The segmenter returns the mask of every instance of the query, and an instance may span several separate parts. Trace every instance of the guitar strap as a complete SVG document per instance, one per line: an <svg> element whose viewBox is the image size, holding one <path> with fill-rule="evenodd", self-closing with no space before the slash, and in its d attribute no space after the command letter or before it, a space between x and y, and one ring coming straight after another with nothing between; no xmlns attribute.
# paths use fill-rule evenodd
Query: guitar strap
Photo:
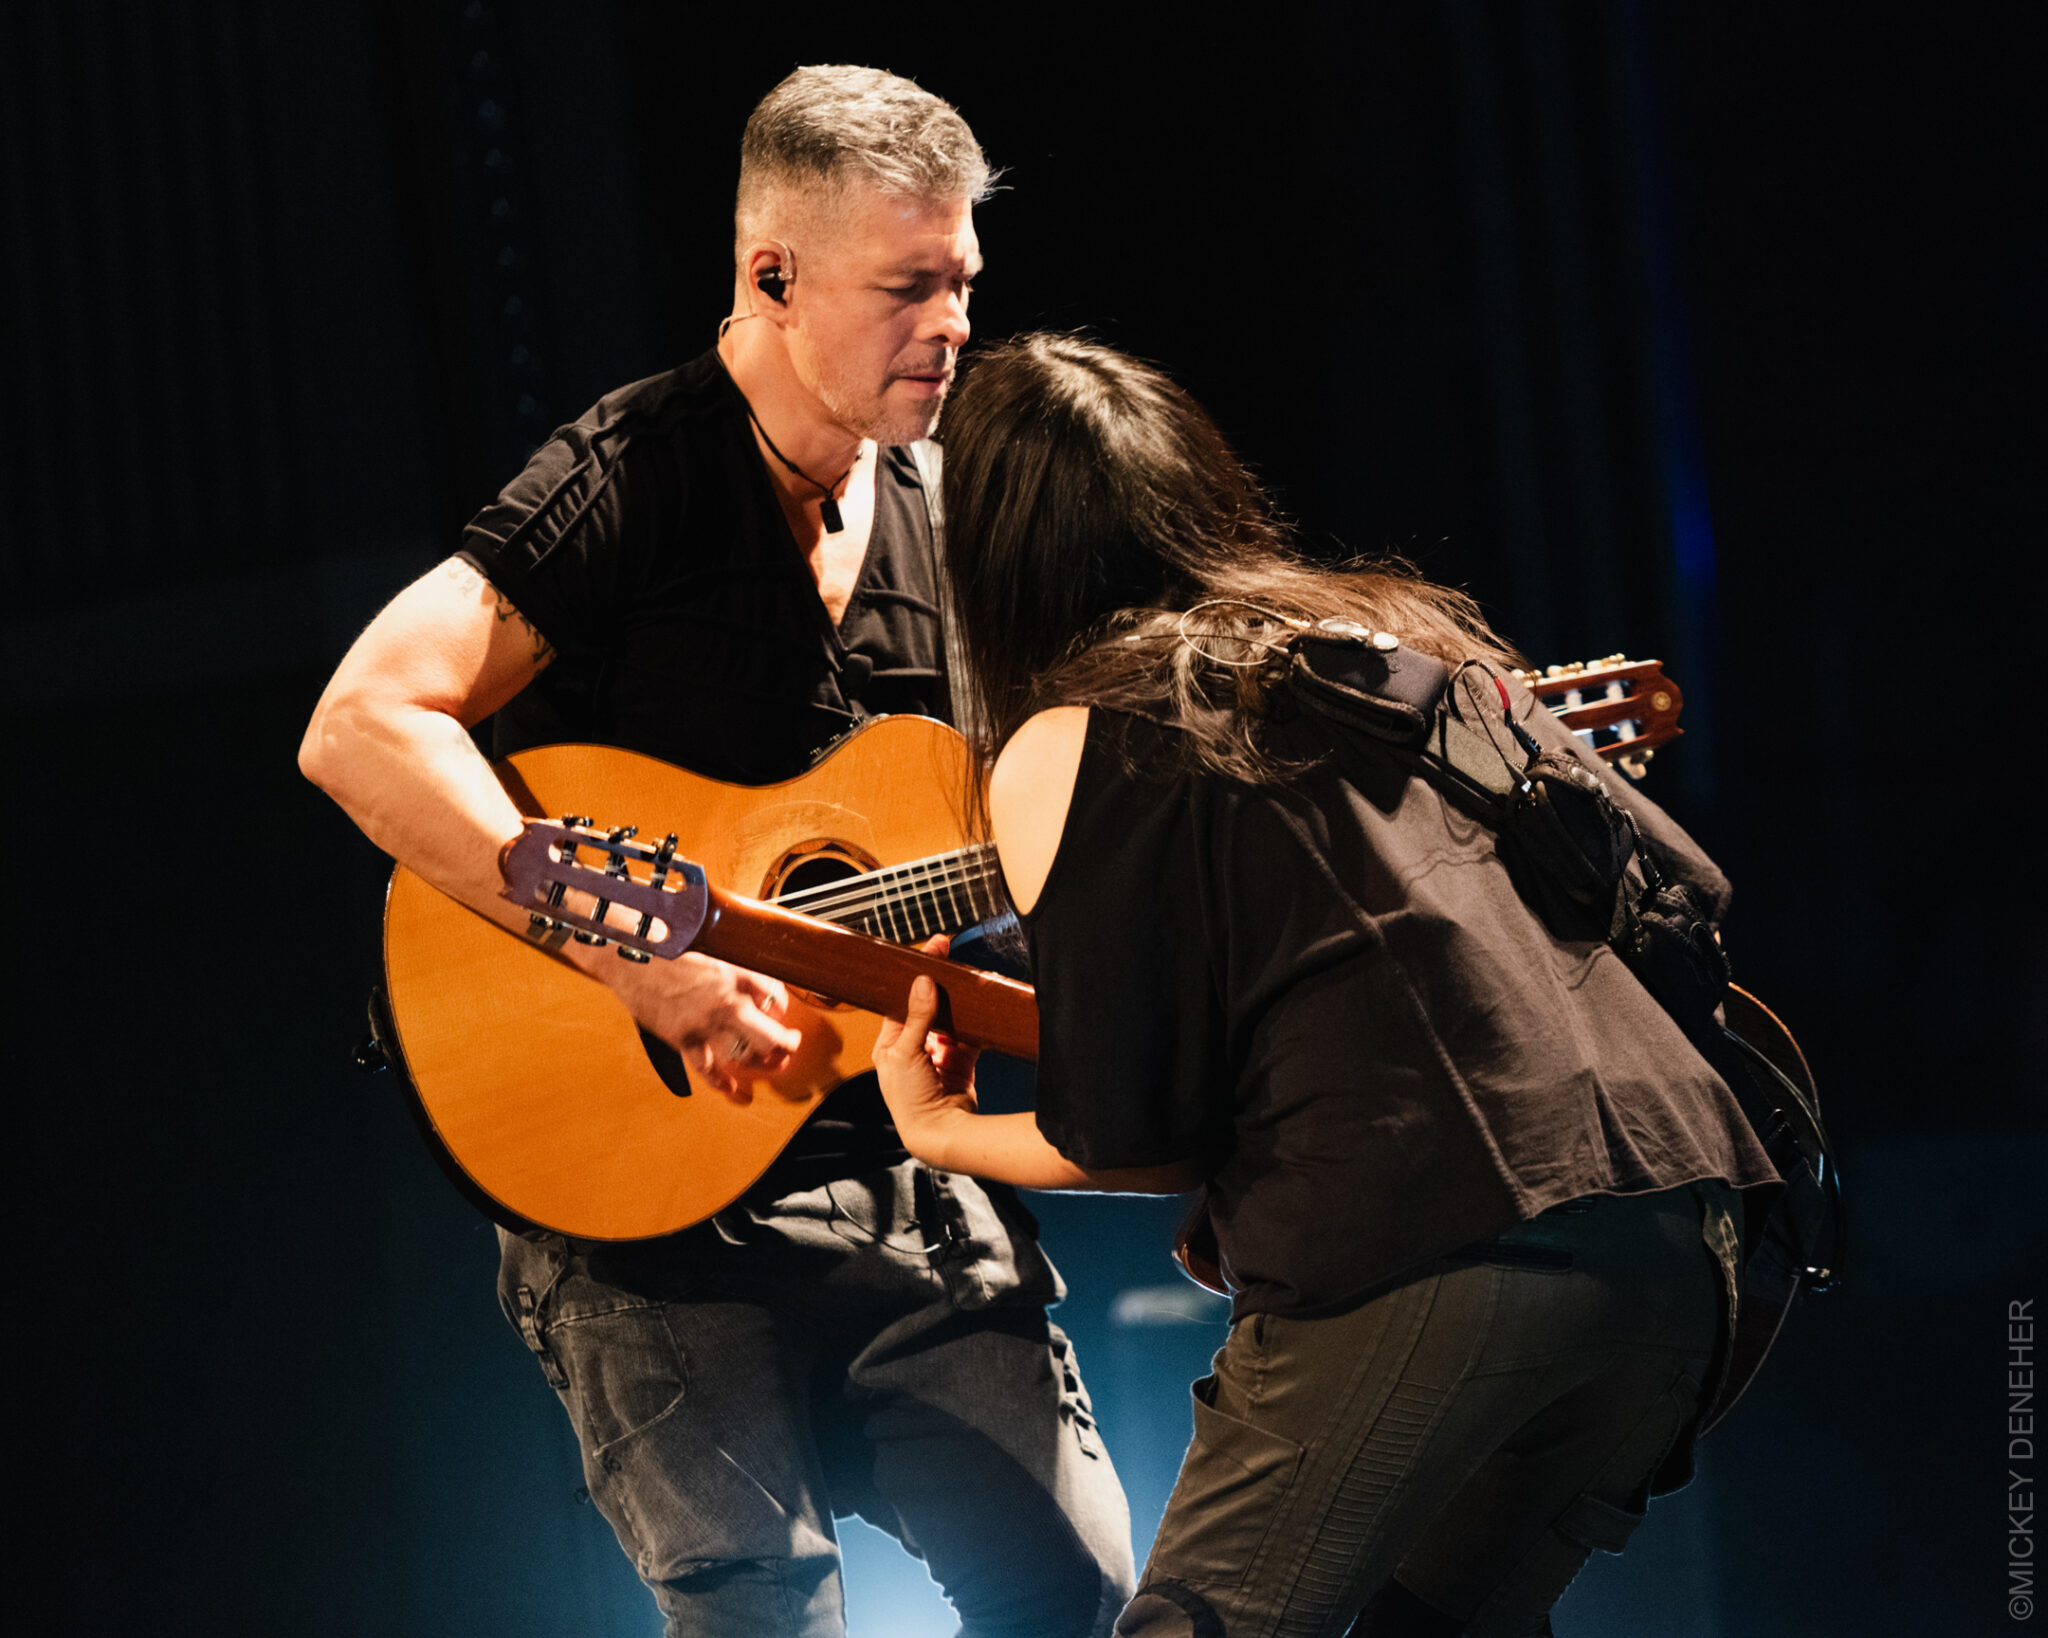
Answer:
<svg viewBox="0 0 2048 1638"><path fill-rule="evenodd" d="M952 603L945 554L942 482L943 450L935 441L926 438L907 446L919 475L929 522L934 582L938 595L946 674L945 685L953 726L972 741L977 738L980 725L971 690L965 687L964 649Z"/></svg>
<svg viewBox="0 0 2048 1638"><path fill-rule="evenodd" d="M1286 683L1296 702L1335 726L1368 735L1382 751L1498 834L1500 854L1520 894L1559 938L1605 938L1654 997L1695 1037L1709 1028L1726 992L1729 973L1705 907L1687 885L1666 882L1628 815L1594 772L1567 751L1547 749L1484 696L1495 678L1481 667L1461 667L1457 678L1439 659L1406 649L1380 650L1364 639L1317 631L1296 638ZM1504 745L1486 728L1497 711L1516 744ZM1462 684L1470 710L1457 709L1451 693Z"/></svg>

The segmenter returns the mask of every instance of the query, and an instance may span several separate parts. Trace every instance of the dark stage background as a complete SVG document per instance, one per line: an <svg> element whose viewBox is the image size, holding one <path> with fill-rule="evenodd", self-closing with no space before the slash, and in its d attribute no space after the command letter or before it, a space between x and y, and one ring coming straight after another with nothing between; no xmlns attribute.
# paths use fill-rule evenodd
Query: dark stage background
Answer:
<svg viewBox="0 0 2048 1638"><path fill-rule="evenodd" d="M435 561L536 440L603 391L699 352L725 309L736 140L750 104L796 61L860 60L911 74L959 105L1009 177L979 220L990 269L974 307L980 335L1079 324L1168 365L1210 406L1315 544L1399 552L1476 594L1535 658L1657 653L1686 688L1690 734L1652 767L1652 787L1732 869L1737 972L1801 1030L1847 1157L1858 1254L1849 1284L1804 1312L1761 1385L1621 1560L1597 1559L1558 1617L1566 1635L1927 1634L2007 1627L2005 1305L2044 1291L2040 896L2022 796L2039 546L2039 52L2024 43L2032 5L1427 4L1249 9L1209 22L1106 6L871 14L518 0L367 0L296 5L28 0L0 16L7 339L7 717L20 819L10 1045L25 1189L17 1215L18 1496L39 1633L649 1634L656 1622L578 1484L567 1427L492 1303L493 1241L421 1153L390 1086L351 1069L386 865L293 769L295 742L327 670L380 601ZM1075 1292L1065 1309L1148 1543L1187 1428L1184 1388L1223 1333L1165 1265L1166 1205L1048 1197L1041 1216ZM951 1631L915 1564L848 1527L855 1638Z"/></svg>

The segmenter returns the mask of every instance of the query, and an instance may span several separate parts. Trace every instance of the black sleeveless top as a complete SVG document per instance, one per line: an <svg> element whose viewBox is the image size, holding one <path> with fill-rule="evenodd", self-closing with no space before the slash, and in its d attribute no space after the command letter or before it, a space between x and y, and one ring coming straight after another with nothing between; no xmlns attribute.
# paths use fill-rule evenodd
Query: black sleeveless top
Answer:
<svg viewBox="0 0 2048 1638"><path fill-rule="evenodd" d="M1649 1193L1712 1177L1747 1188L1776 1178L1729 1091L1605 943L1555 941L1513 888L1488 830L1389 761L1382 779L1331 757L1285 785L1250 788L1191 767L1176 732L1143 718L1094 709L1056 860L1026 924L1042 1022L1036 1121L1048 1140L1084 1168L1127 1168L1201 1159L1236 1314L1334 1312L1406 1269L1586 1193ZM1669 874L1696 883L1718 911L1727 883L1678 826L1632 791L1619 793ZM1305 721L1281 750L1305 758L1331 749ZM1570 738L1538 708L1545 738Z"/></svg>

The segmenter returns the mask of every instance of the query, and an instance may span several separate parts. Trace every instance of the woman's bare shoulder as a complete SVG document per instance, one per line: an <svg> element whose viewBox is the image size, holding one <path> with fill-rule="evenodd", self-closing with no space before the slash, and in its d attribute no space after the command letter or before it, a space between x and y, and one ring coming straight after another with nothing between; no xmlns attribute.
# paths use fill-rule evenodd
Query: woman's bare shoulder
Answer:
<svg viewBox="0 0 2048 1638"><path fill-rule="evenodd" d="M1029 718L1001 750L991 779L990 816L997 849L1013 904L1023 913L1032 910L1048 876L1059 847L1085 743L1090 710L1084 706L1058 706Z"/></svg>

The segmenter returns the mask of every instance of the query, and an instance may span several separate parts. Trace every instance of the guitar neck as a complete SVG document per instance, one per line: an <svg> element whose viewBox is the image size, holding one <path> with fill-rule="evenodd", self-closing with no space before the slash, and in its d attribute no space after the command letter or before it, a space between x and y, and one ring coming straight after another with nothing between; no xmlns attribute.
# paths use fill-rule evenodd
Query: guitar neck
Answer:
<svg viewBox="0 0 2048 1638"><path fill-rule="evenodd" d="M770 975L803 990L900 1019L913 979L930 976L941 992L938 1028L967 1042L1035 1060L1037 1049L1036 997L1029 986L941 959L860 929L878 915L909 939L934 936L976 909L968 870L945 867L951 855L831 884L840 920L794 910L781 901L752 899L711 885L698 865L675 857L675 836L655 846L634 841L629 830L600 832L575 824L530 820L501 856L506 898L528 910L536 926L574 929L584 942L611 944L631 959L674 958L690 950ZM567 902L571 890L592 896L589 909ZM984 894L993 860L981 849ZM876 887L877 876L902 876L884 892ZM620 913L638 920L630 928L614 918Z"/></svg>
<svg viewBox="0 0 2048 1638"><path fill-rule="evenodd" d="M593 832L583 820L555 825L537 821L506 850L507 894L542 923L565 924L641 958L675 956L690 948L872 1012L899 1017L913 979L932 977L942 996L941 1028L963 1040L1035 1061L1038 1022L1030 987L935 958L907 946L989 920L1003 909L993 848L978 844L754 900L711 886L700 868L675 857L675 835L657 848L631 842L633 831ZM1649 748L1677 735L1678 695L1655 663L1613 658L1523 676L1545 705L1599 752L1638 776ZM564 891L573 886L591 894L597 907L589 918L564 909ZM628 934L606 919L611 905L640 912L638 931ZM603 868L577 862L579 848L609 860ZM635 879L629 860L648 873Z"/></svg>
<svg viewBox="0 0 2048 1638"><path fill-rule="evenodd" d="M781 906L709 887L710 908L691 946L696 951L749 969L772 974L788 984L899 1019L912 983L919 976L930 977L939 988L942 1004L937 1028L968 1042L1035 1062L1038 1048L1038 1017L1033 990L1027 985L934 957L901 943L891 942Z"/></svg>

